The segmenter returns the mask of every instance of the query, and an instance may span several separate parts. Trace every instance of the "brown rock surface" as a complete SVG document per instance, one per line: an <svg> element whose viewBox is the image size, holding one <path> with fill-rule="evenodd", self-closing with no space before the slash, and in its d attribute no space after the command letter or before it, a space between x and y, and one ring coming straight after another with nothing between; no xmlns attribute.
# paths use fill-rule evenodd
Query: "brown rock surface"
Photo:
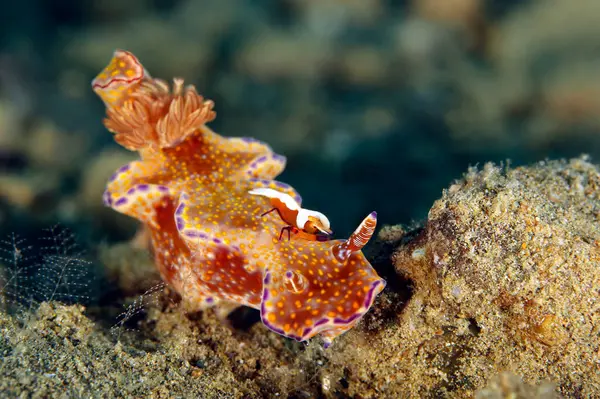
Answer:
<svg viewBox="0 0 600 399"><path fill-rule="evenodd" d="M598 169L584 158L564 162L542 162L531 167L503 168L488 164L480 171L470 170L464 179L452 185L432 207L426 226L418 236L399 248L394 260L397 270L415 282L415 292L402 316L422 334L417 357L430 358L430 371L447 390L454 385L478 387L498 371L510 370L522 376L525 381L537 383L544 379L555 381L566 396L591 397L600 395L600 372L598 367L600 344L600 231L598 220L600 209L600 175Z"/></svg>

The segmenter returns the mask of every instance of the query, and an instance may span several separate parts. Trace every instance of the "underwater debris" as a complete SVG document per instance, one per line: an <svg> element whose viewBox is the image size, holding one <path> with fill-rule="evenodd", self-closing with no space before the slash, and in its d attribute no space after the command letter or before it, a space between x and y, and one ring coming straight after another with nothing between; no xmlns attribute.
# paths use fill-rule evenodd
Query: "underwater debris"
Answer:
<svg viewBox="0 0 600 399"><path fill-rule="evenodd" d="M133 54L117 49L111 62L92 83L94 90L102 99L107 107L106 127L115 134L115 140L127 149L139 152L141 159L121 167L110 180L103 198L106 205L144 223L150 231L156 262L162 277L189 303L200 309L222 304L234 303L260 309L262 320L269 329L302 342L320 333L327 346L336 337L353 327L368 310L385 284L360 251L374 232L377 217L374 212L367 217L348 240L307 240L302 234L295 234L288 240L277 240L285 222L275 216L261 218L272 207L269 198L249 194L251 190L272 189L291 197L300 205L302 199L290 185L272 180L284 170L286 158L274 153L268 145L252 138L225 138L212 131L204 124L214 119L213 103L199 95L193 86L184 87L182 79L175 79L172 91L165 82L152 78Z"/></svg>
<svg viewBox="0 0 600 399"><path fill-rule="evenodd" d="M89 301L92 289L90 283L94 276L92 263L85 259L84 254L75 241L75 237L68 228L57 225L44 230L42 236L32 244L27 240L13 233L4 239L0 240L0 310L12 311L33 310L43 302L55 301L70 304L76 303L84 304Z"/></svg>
<svg viewBox="0 0 600 399"><path fill-rule="evenodd" d="M491 380L487 386L476 393L475 399L501 399L505 398L520 399L559 399L561 396L556 393L554 385L547 382L543 383L538 386L531 386L525 383L517 376L508 372L503 372L495 378Z"/></svg>

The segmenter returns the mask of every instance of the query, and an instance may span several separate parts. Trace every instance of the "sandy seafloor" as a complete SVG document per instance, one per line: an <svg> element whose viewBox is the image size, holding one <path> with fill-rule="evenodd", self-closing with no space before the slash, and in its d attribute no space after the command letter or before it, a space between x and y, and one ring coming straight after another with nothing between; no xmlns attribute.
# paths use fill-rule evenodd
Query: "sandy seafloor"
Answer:
<svg viewBox="0 0 600 399"><path fill-rule="evenodd" d="M600 4L594 1L409 0L163 1L159 0L56 2L25 0L4 7L0 17L0 233L1 237L0 397L270 397L293 398L500 397L510 391L517 397L600 397L599 253L600 67L598 48ZM212 311L187 314L174 294L160 284L149 254L132 240L139 226L132 220L102 206L101 196L108 176L136 156L115 144L101 122L105 110L90 88L90 80L107 64L115 47L133 51L154 76L166 79L181 75L216 103L217 119L209 126L225 136L255 136L289 158L282 180L298 189L308 207L327 213L339 237L347 236L365 214L377 209L381 228L365 252L388 286L362 322L325 351L317 339L304 346L267 331L253 311L240 309L225 322ZM131 305L126 323L118 316Z"/></svg>

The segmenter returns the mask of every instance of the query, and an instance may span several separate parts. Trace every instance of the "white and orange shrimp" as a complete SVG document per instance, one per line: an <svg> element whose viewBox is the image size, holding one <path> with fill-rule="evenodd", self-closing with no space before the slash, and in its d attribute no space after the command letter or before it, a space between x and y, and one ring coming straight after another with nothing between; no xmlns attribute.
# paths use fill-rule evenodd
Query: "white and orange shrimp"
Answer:
<svg viewBox="0 0 600 399"><path fill-rule="evenodd" d="M264 216L276 210L280 218L288 225L280 230L279 241L283 235L284 231L288 231L288 241L292 233L296 234L305 239L316 241L325 241L331 238L332 232L330 228L330 223L327 217L323 213L302 208L294 198L288 194L269 188L256 188L249 191L249 194L263 196L269 198L273 208L261 215Z"/></svg>

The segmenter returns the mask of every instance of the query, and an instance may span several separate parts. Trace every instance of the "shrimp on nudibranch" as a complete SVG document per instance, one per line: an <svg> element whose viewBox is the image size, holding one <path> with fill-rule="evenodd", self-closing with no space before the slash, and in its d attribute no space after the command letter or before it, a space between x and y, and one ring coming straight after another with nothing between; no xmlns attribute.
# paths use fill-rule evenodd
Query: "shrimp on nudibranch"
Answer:
<svg viewBox="0 0 600 399"><path fill-rule="evenodd" d="M246 137L222 137L205 125L215 119L214 103L198 94L194 86L183 86L183 79L175 79L171 88L166 82L151 77L134 55L117 49L111 62L93 81L93 88L108 108L104 124L120 145L139 154L141 158L119 168L110 179L103 197L104 205L140 221L149 233L156 265L162 277L191 308L202 309L214 306L247 306L260 310L262 321L270 330L302 342L320 333L327 346L336 337L353 327L370 308L385 284L367 260L361 250L373 234L376 223L376 213L369 214L347 240L333 240L328 219L321 213L301 208L301 197L290 185L274 180L285 168L287 158L274 152L268 144ZM289 240L280 240L282 221L289 226ZM275 208L280 217L261 217Z"/></svg>
<svg viewBox="0 0 600 399"><path fill-rule="evenodd" d="M221 297L245 287L244 294L253 293L249 298L248 305L260 309L262 321L272 331L303 342L319 333L328 346L334 338L353 327L367 311L386 284L377 274L361 251L375 231L377 215L373 212L367 216L347 240L335 239L325 241L307 240L293 234L290 240L278 240L282 223L276 218L259 219L255 217L273 206L264 196L247 194L251 190L257 189L257 181L243 182L237 181L222 184L216 187L206 187L202 192L197 188L191 193L182 194L176 212L176 222L180 235L194 254L208 254L197 257L196 264L207 276L207 283L222 282L217 288ZM209 256L212 250L223 252L221 257ZM262 276L261 280L255 281L257 275ZM237 263L242 266L236 271Z"/></svg>
<svg viewBox="0 0 600 399"><path fill-rule="evenodd" d="M279 239L280 241L284 231L288 231L288 241L291 233L297 234L306 239L318 241L325 241L331 238L333 233L330 228L330 223L327 217L323 213L302 208L298 202L293 197L286 193L269 188L260 188L251 189L248 194L263 196L269 198L273 208L260 215L264 216L276 210L280 218L288 225L281 229Z"/></svg>

